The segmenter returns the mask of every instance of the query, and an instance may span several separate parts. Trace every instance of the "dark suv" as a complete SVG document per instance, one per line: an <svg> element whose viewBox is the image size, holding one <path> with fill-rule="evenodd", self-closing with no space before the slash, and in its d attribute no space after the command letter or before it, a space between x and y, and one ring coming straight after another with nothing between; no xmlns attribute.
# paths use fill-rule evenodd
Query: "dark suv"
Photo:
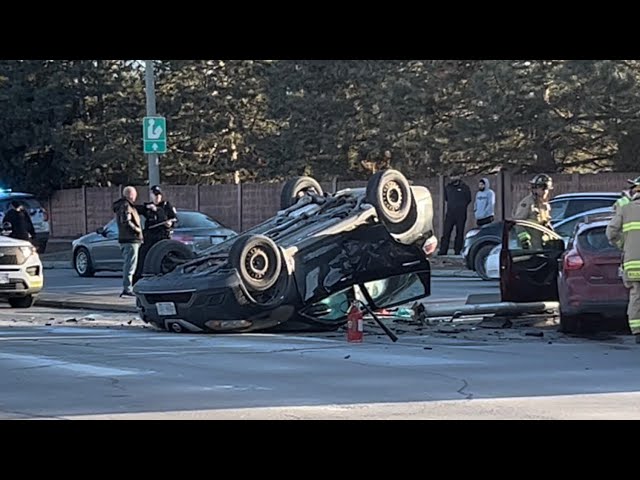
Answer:
<svg viewBox="0 0 640 480"><path fill-rule="evenodd" d="M463 254L467 268L477 272L482 279L489 279L484 271L485 262L487 257L495 246L502 243L503 222L499 221L484 226L478 229L473 229L466 233ZM610 207L621 197L621 192L583 192L581 193L571 193L559 195L550 200L552 217L552 224L580 213L599 208Z"/></svg>

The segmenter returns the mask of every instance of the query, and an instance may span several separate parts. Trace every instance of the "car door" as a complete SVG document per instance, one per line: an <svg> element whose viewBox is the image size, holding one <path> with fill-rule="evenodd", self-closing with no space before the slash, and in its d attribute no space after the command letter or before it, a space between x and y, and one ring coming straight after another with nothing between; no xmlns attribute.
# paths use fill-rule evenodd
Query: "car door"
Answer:
<svg viewBox="0 0 640 480"><path fill-rule="evenodd" d="M101 234L96 235L91 239L90 250L91 258L95 265L96 269L115 270L121 270L123 266L123 261L118 240L118 235L117 226L114 219L104 226Z"/></svg>
<svg viewBox="0 0 640 480"><path fill-rule="evenodd" d="M557 279L559 266L558 261L565 249L565 242L561 237L552 231L535 223L524 221L510 221L505 221L503 229L502 248L500 255L500 282L502 301L513 302L558 301Z"/></svg>

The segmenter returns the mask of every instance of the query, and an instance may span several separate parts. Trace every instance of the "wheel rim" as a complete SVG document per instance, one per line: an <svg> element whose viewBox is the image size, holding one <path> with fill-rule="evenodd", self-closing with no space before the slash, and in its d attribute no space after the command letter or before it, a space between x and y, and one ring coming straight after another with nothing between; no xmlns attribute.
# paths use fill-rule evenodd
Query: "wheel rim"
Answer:
<svg viewBox="0 0 640 480"><path fill-rule="evenodd" d="M252 279L258 280L262 280L266 275L270 265L269 258L265 250L259 247L253 247L248 253L246 257L245 264L246 269Z"/></svg>
<svg viewBox="0 0 640 480"><path fill-rule="evenodd" d="M86 273L88 266L88 259L86 253L83 251L81 251L77 254L76 259L76 268L78 272L82 274Z"/></svg>
<svg viewBox="0 0 640 480"><path fill-rule="evenodd" d="M386 210L393 213L397 213L401 210L402 206L403 198L403 194L402 189L398 183L394 181L389 181L383 186L382 191L382 202Z"/></svg>
<svg viewBox="0 0 640 480"><path fill-rule="evenodd" d="M170 272L174 270L182 261L174 252L170 252L161 260L161 273L165 274Z"/></svg>

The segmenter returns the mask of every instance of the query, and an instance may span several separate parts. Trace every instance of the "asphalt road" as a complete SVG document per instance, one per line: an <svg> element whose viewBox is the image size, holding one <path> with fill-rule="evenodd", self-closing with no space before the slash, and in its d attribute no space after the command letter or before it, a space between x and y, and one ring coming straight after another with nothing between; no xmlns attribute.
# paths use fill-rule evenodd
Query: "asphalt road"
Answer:
<svg viewBox="0 0 640 480"><path fill-rule="evenodd" d="M101 320L125 327L85 326L66 322L65 317L81 318L82 312L35 309L17 314L30 318L33 325L48 318L52 326L25 326L23 321L10 322L16 313L2 306L0 330L0 418L94 418L279 419L452 419L625 419L640 418L640 348L625 338L593 340L546 336L542 338L459 335L452 337L402 335L398 343L392 343L385 337L367 336L362 344L347 344L343 335L176 335L125 324L126 317L107 315Z"/></svg>
<svg viewBox="0 0 640 480"><path fill-rule="evenodd" d="M44 292L65 294L74 293L96 295L111 295L118 296L122 289L121 275L117 273L100 272L93 278L81 278L71 269L51 269L45 271ZM449 302L464 303L470 294L499 294L499 282L487 282L476 278L432 277L432 295L425 301L432 302Z"/></svg>

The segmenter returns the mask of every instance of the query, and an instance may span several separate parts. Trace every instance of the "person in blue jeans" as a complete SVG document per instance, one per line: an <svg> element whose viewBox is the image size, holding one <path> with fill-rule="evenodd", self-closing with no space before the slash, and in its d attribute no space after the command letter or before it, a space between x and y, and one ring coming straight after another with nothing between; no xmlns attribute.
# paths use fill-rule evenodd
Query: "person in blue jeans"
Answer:
<svg viewBox="0 0 640 480"><path fill-rule="evenodd" d="M125 296L130 297L135 296L132 289L133 281L133 277L137 266L139 249L143 241L143 233L141 225L140 216L138 211L140 207L135 205L137 197L137 191L133 186L128 186L123 189L123 197L113 203L113 211L116 217L116 221L118 229L118 238L124 262L123 269L123 290L119 297Z"/></svg>

